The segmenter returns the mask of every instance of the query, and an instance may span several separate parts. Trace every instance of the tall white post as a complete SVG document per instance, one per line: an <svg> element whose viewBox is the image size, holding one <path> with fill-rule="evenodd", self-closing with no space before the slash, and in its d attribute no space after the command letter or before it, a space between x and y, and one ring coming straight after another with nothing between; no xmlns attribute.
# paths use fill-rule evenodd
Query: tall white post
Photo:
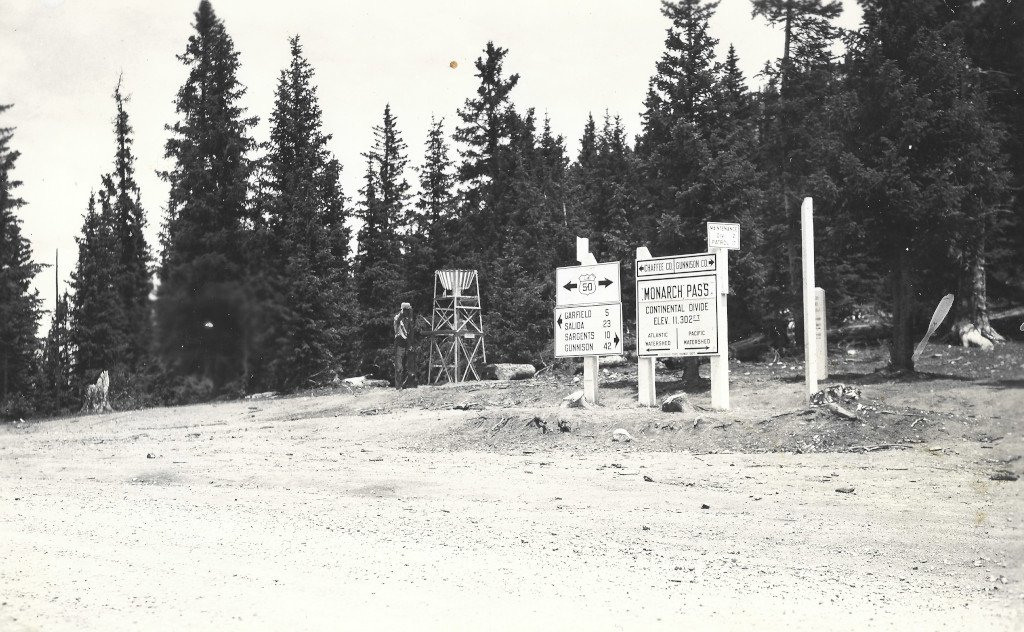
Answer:
<svg viewBox="0 0 1024 632"><path fill-rule="evenodd" d="M657 405L656 388L655 382L656 374L656 357L638 357L638 398L640 406L645 406L652 407ZM640 261L653 258L647 247L637 247L636 261Z"/></svg>
<svg viewBox="0 0 1024 632"><path fill-rule="evenodd" d="M710 357L711 399L712 408L719 410L729 410L730 406L729 395L728 334L727 305L728 285L728 250L723 248L713 248L712 251L716 253L718 285L717 302L719 348L720 354Z"/></svg>
<svg viewBox="0 0 1024 632"><path fill-rule="evenodd" d="M814 264L813 199L808 197L803 200L801 211L802 251L803 275L803 315L805 358L805 376L806 394L808 398L818 391L818 371L817 366L818 358L816 348L817 339L815 331L815 289Z"/></svg>
<svg viewBox="0 0 1024 632"><path fill-rule="evenodd" d="M599 404L599 356L584 356L583 361L584 369L583 382L585 399L592 404ZM589 250L589 239L577 237L577 261L582 265L596 265L596 259Z"/></svg>

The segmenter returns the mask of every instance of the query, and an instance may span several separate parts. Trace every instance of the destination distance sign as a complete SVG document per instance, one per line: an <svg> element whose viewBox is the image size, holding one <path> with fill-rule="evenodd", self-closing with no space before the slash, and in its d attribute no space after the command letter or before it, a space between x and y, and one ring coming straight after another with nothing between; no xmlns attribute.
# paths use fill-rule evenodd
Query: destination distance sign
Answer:
<svg viewBox="0 0 1024 632"><path fill-rule="evenodd" d="M640 357L661 356L698 356L719 354L718 297L717 255L712 253L637 261L637 352ZM641 274L640 266L653 262L669 262L658 277L651 272L659 268L649 268L646 277ZM699 271L691 272L672 272L687 268Z"/></svg>
<svg viewBox="0 0 1024 632"><path fill-rule="evenodd" d="M608 262L590 265L556 268L556 306L566 306L621 303L620 262Z"/></svg>
<svg viewBox="0 0 1024 632"><path fill-rule="evenodd" d="M555 357L578 357L587 356L618 355L622 353L622 317L621 302L607 305L556 307L554 314L555 336Z"/></svg>

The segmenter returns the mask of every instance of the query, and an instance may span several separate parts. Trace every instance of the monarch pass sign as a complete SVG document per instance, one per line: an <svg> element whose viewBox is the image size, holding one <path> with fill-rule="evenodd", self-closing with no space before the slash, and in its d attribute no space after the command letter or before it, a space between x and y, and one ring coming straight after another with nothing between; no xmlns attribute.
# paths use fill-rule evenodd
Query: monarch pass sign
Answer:
<svg viewBox="0 0 1024 632"><path fill-rule="evenodd" d="M717 254L704 253L637 261L637 317L638 355L642 357L661 356L710 356L719 354Z"/></svg>

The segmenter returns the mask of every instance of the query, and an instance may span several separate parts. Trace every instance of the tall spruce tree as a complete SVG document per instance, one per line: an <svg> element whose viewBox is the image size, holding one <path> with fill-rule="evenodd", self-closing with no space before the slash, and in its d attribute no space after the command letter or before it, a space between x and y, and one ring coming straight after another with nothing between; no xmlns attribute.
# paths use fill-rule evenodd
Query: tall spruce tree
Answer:
<svg viewBox="0 0 1024 632"><path fill-rule="evenodd" d="M719 42L709 34L708 23L718 4L701 0L679 0L663 3L662 13L671 21L665 40L665 50L651 79L642 117L642 131L637 140L637 154L641 161L647 236L643 241L658 250L672 252L697 252L703 250L703 224L709 214L708 183L702 171L711 158L709 139L715 120L715 99L720 62L716 61L715 48Z"/></svg>
<svg viewBox="0 0 1024 632"><path fill-rule="evenodd" d="M455 168L444 132L444 119L432 119L427 137L423 162L418 168L419 191L408 242L409 276L414 308L418 311L426 310L430 305L428 299L434 280L434 272L446 266L453 255L452 248L457 229L457 198L455 194Z"/></svg>
<svg viewBox="0 0 1024 632"><path fill-rule="evenodd" d="M406 146L397 127L397 119L386 104L381 124L374 127L374 146L362 155L368 160L364 187L360 192L363 200L356 213L363 223L357 235L358 244L354 262L355 268L356 295L361 312L359 334L363 372L384 376L390 375L390 346L392 339L392 317L401 303L411 299L408 284L408 268L404 243L409 231L410 211L407 207L409 195L405 172L407 164Z"/></svg>
<svg viewBox="0 0 1024 632"><path fill-rule="evenodd" d="M843 108L836 93L841 85L839 68L832 49L841 33L830 22L842 13L841 3L833 0L753 0L753 15L764 17L770 24L782 27L785 35L781 57L765 69L768 85L761 95L762 118L759 166L766 174L765 236L767 241L776 245L778 255L767 260L767 287L779 289L778 296L772 300L780 308L788 307L794 314L798 329L802 329L800 246L800 208L804 197L814 197L818 217L832 217L834 213L822 213L823 209L835 207L838 197L833 170L840 154ZM829 230L819 222L818 233ZM827 292L835 287L825 283ZM829 275L822 273L823 282Z"/></svg>
<svg viewBox="0 0 1024 632"><path fill-rule="evenodd" d="M509 156L514 158L515 169L511 174L508 193L500 203L504 219L495 258L483 267L484 322L492 356L502 361L541 363L549 356L552 324L549 316L554 306L553 269L566 262L574 241L564 222L566 160L563 138L553 135L546 119L538 139L534 113L531 108L512 130Z"/></svg>
<svg viewBox="0 0 1024 632"><path fill-rule="evenodd" d="M135 177L132 131L119 81L114 92L116 115L114 119L115 153L113 170L102 176L98 194L90 197L79 243L77 267L72 274L73 293L69 335L75 350L72 377L78 394L103 371L108 371L111 379L111 397L117 406L136 406L148 396L144 391L150 387L147 369L150 363L152 343L150 300L152 285L150 277L151 254L144 232L146 222Z"/></svg>
<svg viewBox="0 0 1024 632"><path fill-rule="evenodd" d="M1024 186L1024 108L1019 106L1020 96L1024 91L1024 3L960 2L956 7L957 28L962 32L964 51L970 58L974 67L963 75L963 94L980 105L987 112L988 128L1000 134L998 152L1006 156L1005 169L985 172L986 177L1000 173L1008 179L1002 188L1007 209L992 225L984 226L984 239L977 239L975 247L962 250L958 261L961 274L961 289L957 305L955 331L970 332L972 327L988 339L998 340L999 335L986 320L989 299L1003 306L1024 303L1024 196L1020 192ZM992 204L993 198L987 195L987 204ZM975 251L983 257L972 256Z"/></svg>
<svg viewBox="0 0 1024 632"><path fill-rule="evenodd" d="M743 237L743 249L729 253L730 277L729 328L731 335L740 336L772 329L774 325L773 315L782 302L780 289L766 282L771 261L777 257L777 245L766 237L768 227L764 217L766 184L763 171L757 164L758 141L757 104L739 67L739 59L734 47L730 46L718 76L718 88L713 101L715 123L708 138L711 157L705 170L709 177L708 206L714 214L713 220L740 223Z"/></svg>
<svg viewBox="0 0 1024 632"><path fill-rule="evenodd" d="M639 178L637 160L627 140L627 134L620 117L606 112L599 131L593 117L589 116L580 142L581 150L577 159L570 167L568 177L570 190L567 223L573 233L589 237L591 250L599 261L623 261L622 296L624 313L631 315L634 303L634 288L632 271L636 245L646 238L635 220L640 214Z"/></svg>
<svg viewBox="0 0 1024 632"><path fill-rule="evenodd" d="M474 98L467 99L459 112L461 123L454 134L462 157L459 173L462 197L460 238L457 242L459 266L479 269L483 301L483 317L490 359L502 361L539 362L550 353L550 314L554 293L551 269L568 258L573 243L567 225L566 180L567 166L562 139L552 134L547 121L539 135L533 109L521 117L509 97L520 76L505 77L503 67L508 51L489 42L475 64L480 82Z"/></svg>
<svg viewBox="0 0 1024 632"><path fill-rule="evenodd" d="M947 27L943 9L925 1L901 2L864 0L864 23L858 48L854 51L852 77L857 97L853 158L847 166L853 186L846 190L861 193L855 202L879 260L889 268L893 321L890 366L897 371L912 371L917 289L927 275L941 277L949 265L949 244L965 246L984 238L984 226L991 223L998 208L1000 154L997 140L979 100L974 100L966 86L971 66L954 31Z"/></svg>
<svg viewBox="0 0 1024 632"><path fill-rule="evenodd" d="M26 202L14 192L22 183L13 177L13 170L20 153L9 146L13 135L13 128L0 128L0 416L6 417L23 416L31 412L31 403L27 398L36 372L35 359L39 344L36 336L41 310L37 291L31 288L32 280L43 267L33 261L31 245L21 232L21 221L16 213ZM11 105L0 105L0 114L9 109Z"/></svg>
<svg viewBox="0 0 1024 632"><path fill-rule="evenodd" d="M460 249L462 260L473 259L472 265L482 268L482 263L493 259L502 244L501 235L508 219L514 173L518 163L513 144L513 135L522 132L522 121L510 99L510 94L519 81L518 73L505 77L503 67L508 50L488 42L483 55L474 62L480 82L474 98L468 98L458 112L461 122L454 134L462 158L458 173L462 196Z"/></svg>
<svg viewBox="0 0 1024 632"><path fill-rule="evenodd" d="M43 345L42 366L42 384L47 395L47 404L39 407L41 412L61 412L71 405L73 397L73 385L71 373L72 359L72 349L70 321L70 312L71 300L66 292L57 299L51 326Z"/></svg>
<svg viewBox="0 0 1024 632"><path fill-rule="evenodd" d="M118 285L121 271L114 210L108 191L102 190L98 205L95 193L90 196L80 238L76 237L78 248L77 265L71 276L72 299L70 336L74 352L73 375L75 387L79 393L103 371L115 372L122 367L129 348L129 339L125 334L128 324L128 316L122 303Z"/></svg>
<svg viewBox="0 0 1024 632"><path fill-rule="evenodd" d="M115 130L116 150L113 172L103 177L103 189L112 209L113 228L116 239L116 251L118 258L115 283L121 304L125 312L126 355L121 361L130 372L140 371L150 361L152 345L151 295L153 287L151 272L153 261L152 253L144 233L146 222L145 212L141 205L139 188L135 178L135 158L132 148L134 143L133 132L125 106L128 100L122 93L120 79L113 95L116 107Z"/></svg>
<svg viewBox="0 0 1024 632"><path fill-rule="evenodd" d="M239 63L233 41L208 1L202 0L195 15L194 31L180 60L189 73L175 100L179 121L166 128L172 133L165 146L166 156L174 161L173 169L161 174L171 187L161 239L163 245L156 305L156 319L159 347L166 367L176 377L193 376L220 391L239 393L245 390L259 321L253 283L258 253L253 252L252 230L260 219L247 198L252 165L248 155L253 145L249 133L257 119L246 116L239 102L246 90L237 79Z"/></svg>
<svg viewBox="0 0 1024 632"><path fill-rule="evenodd" d="M264 277L270 287L273 305L267 309L269 323L263 334L260 349L262 353L261 388L288 390L329 381L337 371L344 372L347 360L345 338L353 325L348 257L350 232L346 225L347 212L340 182L341 167L326 146L332 137L322 132L322 113L313 81L314 70L304 55L298 36L290 39L291 63L280 75L277 86L275 108L270 120L271 132L264 163L261 204L269 238L264 258Z"/></svg>

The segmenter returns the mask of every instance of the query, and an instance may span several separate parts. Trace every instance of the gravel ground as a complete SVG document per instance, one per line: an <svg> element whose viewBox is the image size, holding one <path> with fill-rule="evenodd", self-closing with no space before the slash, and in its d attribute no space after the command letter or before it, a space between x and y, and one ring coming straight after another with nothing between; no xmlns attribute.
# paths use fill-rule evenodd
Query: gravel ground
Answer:
<svg viewBox="0 0 1024 632"><path fill-rule="evenodd" d="M609 368L602 386L602 405L584 410L558 409L558 401L575 388L572 376L407 390L366 389L42 421L0 426L0 630L328 629L509 630L538 629L635 630L675 629L900 630L1024 630L1024 481L1004 480L1024 471L1022 344L1010 343L989 354L936 346L920 378L896 381L876 372L877 349L839 357L832 382L853 384L862 391L858 421L841 420L803 404L798 363L734 364L733 411L709 412L707 391L663 374L659 395L689 389L691 410L674 414L639 408L629 367ZM618 427L634 436L629 444L611 440Z"/></svg>

